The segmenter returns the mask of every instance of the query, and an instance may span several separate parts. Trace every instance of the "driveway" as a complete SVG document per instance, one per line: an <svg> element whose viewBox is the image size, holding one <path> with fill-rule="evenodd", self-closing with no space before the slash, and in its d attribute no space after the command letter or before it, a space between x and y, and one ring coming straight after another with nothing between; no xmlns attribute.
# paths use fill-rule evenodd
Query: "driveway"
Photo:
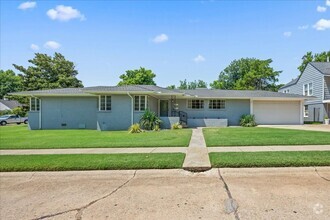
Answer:
<svg viewBox="0 0 330 220"><path fill-rule="evenodd" d="M302 125L260 125L257 127L265 127L276 128L289 129L302 130L315 131L319 131L330 132L330 125L318 124L312 125L314 124L306 124Z"/></svg>
<svg viewBox="0 0 330 220"><path fill-rule="evenodd" d="M221 169L219 174L217 168L203 173L192 173L181 170L100 171L48 172L0 173L0 219L236 219L329 219L330 213L330 201L329 197L330 185L330 167L319 167L317 172L312 168L270 168L248 169Z"/></svg>

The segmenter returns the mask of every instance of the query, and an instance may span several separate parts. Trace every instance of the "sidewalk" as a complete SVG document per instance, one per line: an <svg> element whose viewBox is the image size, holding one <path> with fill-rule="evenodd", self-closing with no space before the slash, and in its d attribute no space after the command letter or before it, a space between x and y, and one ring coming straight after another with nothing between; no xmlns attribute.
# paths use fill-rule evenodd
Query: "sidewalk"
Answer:
<svg viewBox="0 0 330 220"><path fill-rule="evenodd" d="M296 145L292 145L288 146L251 146L231 147L208 147L208 152L263 152L282 151L330 151L330 145L300 145L294 146Z"/></svg>
<svg viewBox="0 0 330 220"><path fill-rule="evenodd" d="M185 157L188 158L185 165L190 166L194 163L198 163L202 159L199 157L204 157L206 151L211 152L261 152L284 151L330 151L330 145L318 145L276 146L260 146L220 147L210 147L200 146L200 147L191 145L193 146L187 147L168 147L146 148L83 148L71 149L46 149L6 150L0 150L0 155L33 155L56 154L109 154L132 153L186 153L188 152L195 155ZM202 158L203 160L207 158Z"/></svg>

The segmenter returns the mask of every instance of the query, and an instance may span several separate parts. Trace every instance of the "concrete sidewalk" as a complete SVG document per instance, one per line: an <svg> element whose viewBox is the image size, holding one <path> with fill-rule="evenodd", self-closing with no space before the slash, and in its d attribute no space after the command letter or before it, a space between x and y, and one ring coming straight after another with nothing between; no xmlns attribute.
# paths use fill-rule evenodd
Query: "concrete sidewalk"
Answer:
<svg viewBox="0 0 330 220"><path fill-rule="evenodd" d="M0 155L34 155L57 154L109 154L132 153L187 153L189 150L190 156L186 156L187 160L185 166L202 166L204 162L202 162L207 160L206 155L209 152L260 152L283 151L330 151L330 145L315 145L283 146L260 146L220 147L210 147L206 148L206 146L202 144L202 147L197 147L200 145L193 145L189 148L185 147L168 147L146 148L95 148L61 149L46 149L6 150L0 150ZM194 140L192 144L197 144Z"/></svg>
<svg viewBox="0 0 330 220"><path fill-rule="evenodd" d="M302 145L296 146L293 145L289 146L251 146L231 147L208 147L208 151L211 152L262 152L283 151L330 151L330 145Z"/></svg>
<svg viewBox="0 0 330 220"><path fill-rule="evenodd" d="M189 146L187 150L185 159L183 165L183 169L194 172L198 172L205 171L211 169L211 164L209 158L208 151L204 138L202 130L202 128L196 128L198 129L193 129L192 135Z"/></svg>

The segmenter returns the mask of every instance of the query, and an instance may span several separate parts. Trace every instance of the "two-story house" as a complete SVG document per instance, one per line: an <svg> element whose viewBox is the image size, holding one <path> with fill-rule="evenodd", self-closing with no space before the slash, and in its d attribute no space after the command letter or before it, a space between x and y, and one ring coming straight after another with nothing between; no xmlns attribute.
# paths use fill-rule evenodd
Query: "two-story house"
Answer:
<svg viewBox="0 0 330 220"><path fill-rule="evenodd" d="M279 90L279 92L287 93L296 94L307 96L314 96L314 99L306 100L304 104L304 120L308 122L322 122L326 116L330 117L330 62L310 62L306 67L299 77L295 79L288 83Z"/></svg>

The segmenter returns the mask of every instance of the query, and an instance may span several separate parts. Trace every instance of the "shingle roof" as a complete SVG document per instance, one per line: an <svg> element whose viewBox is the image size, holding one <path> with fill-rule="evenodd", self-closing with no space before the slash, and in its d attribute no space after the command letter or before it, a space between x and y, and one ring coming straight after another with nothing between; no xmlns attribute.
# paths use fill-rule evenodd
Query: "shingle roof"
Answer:
<svg viewBox="0 0 330 220"><path fill-rule="evenodd" d="M103 86L87 87L83 89L86 92L94 93L101 92L145 92L154 92L169 93L173 93L174 91L175 90L171 90L157 86L153 85L125 85L121 86Z"/></svg>
<svg viewBox="0 0 330 220"><path fill-rule="evenodd" d="M188 98L229 98L305 98L304 96L293 94L275 92L255 90L229 90L207 89L182 90L176 89L168 89L157 86L151 85L128 85L126 86L101 86L81 88L74 88L56 89L48 90L28 91L22 92L12 93L13 95L32 96L80 96L93 96L93 94L108 93L110 94L119 92L123 93L130 92L140 93L148 92L155 93L155 95L179 95L184 96Z"/></svg>
<svg viewBox="0 0 330 220"><path fill-rule="evenodd" d="M28 91L24 91L20 92L10 93L10 95L89 95L83 91L82 88L61 88L59 89L54 89L42 90Z"/></svg>
<svg viewBox="0 0 330 220"><path fill-rule="evenodd" d="M194 97L205 98L220 98L218 97L225 98L305 98L304 96L293 94L274 92L269 91L253 90L228 90L208 89L197 89L193 90L179 90L182 92L189 96L189 95Z"/></svg>
<svg viewBox="0 0 330 220"><path fill-rule="evenodd" d="M325 75L330 75L330 62L310 62L309 64L311 65L321 73ZM281 89L288 87L297 83L302 74L301 74L295 79L294 79L280 88Z"/></svg>
<svg viewBox="0 0 330 220"><path fill-rule="evenodd" d="M310 64L318 70L323 74L328 75L330 75L330 62L311 62Z"/></svg>
<svg viewBox="0 0 330 220"><path fill-rule="evenodd" d="M11 109L13 109L17 107L24 106L18 102L19 101L13 100L6 100L0 99L0 102L6 106Z"/></svg>

